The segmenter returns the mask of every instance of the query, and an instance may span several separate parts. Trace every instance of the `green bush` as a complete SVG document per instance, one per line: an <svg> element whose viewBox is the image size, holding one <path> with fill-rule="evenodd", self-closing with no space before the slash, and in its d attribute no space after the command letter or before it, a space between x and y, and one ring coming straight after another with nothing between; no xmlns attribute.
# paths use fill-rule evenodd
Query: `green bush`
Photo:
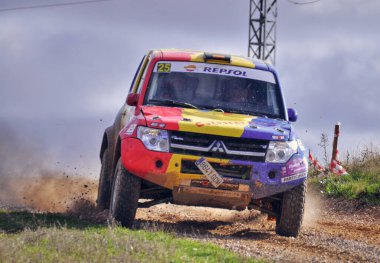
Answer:
<svg viewBox="0 0 380 263"><path fill-rule="evenodd" d="M328 176L321 180L315 177L311 178L310 182L314 184L318 183L321 187L321 190L330 196L341 197L352 200L353 199L362 200L374 204L380 204L380 167L372 165L371 167L365 164L363 165L354 167L354 169L348 169L349 174L347 175L338 176L333 174L328 174ZM373 164L373 160L371 160L371 164Z"/></svg>
<svg viewBox="0 0 380 263"><path fill-rule="evenodd" d="M355 153L347 153L343 167L347 170L348 175L339 176L329 173L326 177L318 178L319 173L311 168L309 172L309 182L314 185L318 185L321 191L330 196L341 197L352 200L353 199L365 201L374 204L380 204L380 148L371 144L370 145L364 146Z"/></svg>

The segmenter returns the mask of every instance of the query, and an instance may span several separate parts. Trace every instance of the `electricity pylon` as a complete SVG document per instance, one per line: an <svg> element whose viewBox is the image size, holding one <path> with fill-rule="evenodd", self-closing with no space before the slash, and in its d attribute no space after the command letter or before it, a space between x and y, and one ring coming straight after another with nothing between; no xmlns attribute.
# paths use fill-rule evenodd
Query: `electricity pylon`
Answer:
<svg viewBox="0 0 380 263"><path fill-rule="evenodd" d="M275 55L276 47L276 29L277 7L277 0L250 0L250 8L249 31L249 37L248 56L251 57L251 56L259 59L268 61L274 65L276 57Z"/></svg>

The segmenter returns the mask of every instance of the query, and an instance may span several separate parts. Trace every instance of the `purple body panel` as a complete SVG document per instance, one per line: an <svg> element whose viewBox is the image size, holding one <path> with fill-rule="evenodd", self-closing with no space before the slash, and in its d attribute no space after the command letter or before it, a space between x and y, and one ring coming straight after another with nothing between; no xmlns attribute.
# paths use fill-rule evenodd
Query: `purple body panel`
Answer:
<svg viewBox="0 0 380 263"><path fill-rule="evenodd" d="M306 179L308 164L303 152L300 153L296 154L285 164L280 164L256 162L242 161L231 160L229 163L239 165L248 165L252 166L252 171L250 180L234 179L225 179L226 182L245 184L249 184L253 195L253 199L258 199L286 191L300 184ZM301 173L303 177L294 179L287 182L282 182L282 178L291 178L290 176L297 175ZM273 178L268 177L270 172L275 174Z"/></svg>
<svg viewBox="0 0 380 263"><path fill-rule="evenodd" d="M291 127L287 121L277 120L267 118L263 118L253 118L249 125L250 126L245 127L244 131L241 137L246 138L250 138L266 140L279 140L284 141L289 139L289 135L291 131Z"/></svg>

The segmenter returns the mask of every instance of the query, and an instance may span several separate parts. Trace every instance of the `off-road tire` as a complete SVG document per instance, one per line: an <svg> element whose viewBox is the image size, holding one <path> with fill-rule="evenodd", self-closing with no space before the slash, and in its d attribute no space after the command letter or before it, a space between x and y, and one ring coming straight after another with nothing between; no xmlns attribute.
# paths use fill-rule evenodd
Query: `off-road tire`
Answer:
<svg viewBox="0 0 380 263"><path fill-rule="evenodd" d="M115 172L113 183L113 187L111 197L109 214L110 218L121 224L124 228L125 227L131 228L135 218L141 188L141 179L128 172L122 165L121 159L119 159Z"/></svg>
<svg viewBox="0 0 380 263"><path fill-rule="evenodd" d="M278 235L285 236L297 237L300 233L303 217L306 192L306 179L303 183L291 189L284 193L281 204L279 214L276 221L276 228L275 230Z"/></svg>
<svg viewBox="0 0 380 263"><path fill-rule="evenodd" d="M101 170L99 180L98 190L97 203L97 207L103 210L109 208L111 191L110 172L111 174L111 159L109 149L107 148L104 152L102 157L101 166Z"/></svg>

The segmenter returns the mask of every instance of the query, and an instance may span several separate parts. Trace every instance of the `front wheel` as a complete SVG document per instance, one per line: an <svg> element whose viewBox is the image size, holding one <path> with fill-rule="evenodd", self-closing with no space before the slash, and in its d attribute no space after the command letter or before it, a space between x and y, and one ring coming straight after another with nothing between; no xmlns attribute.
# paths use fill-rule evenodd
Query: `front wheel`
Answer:
<svg viewBox="0 0 380 263"><path fill-rule="evenodd" d="M133 222L135 218L141 187L141 179L128 172L122 165L121 159L119 159L115 172L112 191L111 197L110 208L110 218L118 222L124 227L132 227Z"/></svg>
<svg viewBox="0 0 380 263"><path fill-rule="evenodd" d="M306 179L303 183L291 189L284 193L281 204L279 208L279 214L276 221L276 233L282 236L288 236L297 237L300 233L303 217L306 192L307 184L306 186Z"/></svg>

